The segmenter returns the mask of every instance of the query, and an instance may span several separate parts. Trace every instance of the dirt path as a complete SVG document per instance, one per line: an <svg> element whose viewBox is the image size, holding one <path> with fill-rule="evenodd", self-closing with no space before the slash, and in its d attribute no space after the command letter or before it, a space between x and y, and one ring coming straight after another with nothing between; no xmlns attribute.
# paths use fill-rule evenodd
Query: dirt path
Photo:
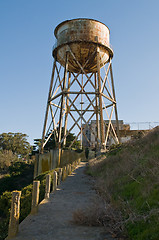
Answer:
<svg viewBox="0 0 159 240"><path fill-rule="evenodd" d="M75 210L80 209L90 204L97 196L95 190L93 190L93 179L88 176L84 174L85 163L81 163L79 167L75 170L73 174L67 177L67 178L59 187L56 192L50 194L49 200L45 200L41 202L39 206L39 213L33 216L29 215L20 225L18 236L13 240L78 240L113 240L110 234L106 233L103 227L95 227L79 226L71 222L73 213Z"/></svg>

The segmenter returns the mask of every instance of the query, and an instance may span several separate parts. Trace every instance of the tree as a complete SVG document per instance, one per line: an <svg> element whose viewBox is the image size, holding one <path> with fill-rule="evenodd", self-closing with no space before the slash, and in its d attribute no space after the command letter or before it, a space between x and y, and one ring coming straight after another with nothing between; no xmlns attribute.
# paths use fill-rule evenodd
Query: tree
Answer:
<svg viewBox="0 0 159 240"><path fill-rule="evenodd" d="M54 134L52 134L50 138L46 144L44 148L44 150L48 150L57 148L59 146L56 146L56 144ZM34 139L33 154L38 152L41 146L41 139ZM75 135L73 133L69 133L66 139L66 146L65 146L66 148L70 146L70 145L73 141L75 139ZM72 146L72 147L76 147L78 148L80 144L79 141L76 140ZM64 128L62 128L61 136L63 139L64 133ZM49 135L49 133L47 137L46 135L46 140L47 138Z"/></svg>
<svg viewBox="0 0 159 240"><path fill-rule="evenodd" d="M54 135L53 133L49 140L46 144L44 148L45 150L54 149L57 147L56 144ZM75 138L75 135L73 133L69 133L67 137L66 138L66 143L65 147L68 148ZM72 147L78 147L79 145L79 141L76 140L73 144ZM61 135L61 139L63 138L64 134L64 127L62 127ZM57 130L58 132L58 129ZM49 137L49 134L48 135ZM47 137L46 138L47 140Z"/></svg>
<svg viewBox="0 0 159 240"><path fill-rule="evenodd" d="M29 155L31 148L31 147L28 141L27 140L27 135L22 133L14 133L10 132L8 133L4 133L0 134L0 149L4 151L5 150L12 151L16 156L25 157Z"/></svg>
<svg viewBox="0 0 159 240"><path fill-rule="evenodd" d="M7 170L10 165L15 162L18 161L18 157L14 154L13 153L11 150L3 150L5 151L0 151L0 170Z"/></svg>
<svg viewBox="0 0 159 240"><path fill-rule="evenodd" d="M34 154L39 153L39 150L41 146L41 141L43 140L39 139L34 139L34 143L32 151L32 155L36 155Z"/></svg>

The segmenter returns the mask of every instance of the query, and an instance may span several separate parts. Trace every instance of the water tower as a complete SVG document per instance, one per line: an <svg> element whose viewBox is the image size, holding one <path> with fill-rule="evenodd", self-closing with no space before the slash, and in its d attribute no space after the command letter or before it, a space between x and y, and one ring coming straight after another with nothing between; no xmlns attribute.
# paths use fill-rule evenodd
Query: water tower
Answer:
<svg viewBox="0 0 159 240"><path fill-rule="evenodd" d="M82 146L82 138L85 138L90 144L89 139L84 130L87 127L91 133L95 136L97 147L105 150L109 136L113 137L115 143L119 143L119 128L115 92L113 77L112 67L113 49L110 47L109 38L110 31L106 25L94 19L88 19L80 18L65 21L61 23L56 27L54 32L56 39L56 43L53 48L52 54L54 59L53 67L45 117L42 138L42 144L41 151L42 153L45 145L53 134L58 148L65 147L68 134L74 132L76 136L75 140L69 145L70 149L74 141L80 139ZM95 130L90 128L90 120L96 120L96 126ZM115 128L111 122L113 115L116 121L116 126Z"/></svg>

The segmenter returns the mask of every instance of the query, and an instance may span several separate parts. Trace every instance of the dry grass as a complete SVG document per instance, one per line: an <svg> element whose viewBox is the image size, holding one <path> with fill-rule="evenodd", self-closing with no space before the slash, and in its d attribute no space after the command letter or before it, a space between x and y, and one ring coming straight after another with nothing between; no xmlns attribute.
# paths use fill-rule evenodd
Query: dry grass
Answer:
<svg viewBox="0 0 159 240"><path fill-rule="evenodd" d="M115 210L110 204L106 204L101 198L97 198L99 199L94 200L91 204L83 209L77 209L73 214L73 223L80 225L89 226L104 226L107 231L111 233L115 236L117 237L121 237L121 234L123 230L122 227L122 218L120 212Z"/></svg>
<svg viewBox="0 0 159 240"><path fill-rule="evenodd" d="M102 197L107 204L97 204L97 203L90 205L87 209L75 211L73 218L75 223L81 224L83 225L98 226L102 225L109 228L114 232L121 232L127 224L132 224L129 231L132 235L129 239L148 239L146 233L146 228L148 228L152 237L151 239L159 239L159 234L154 226L159 219L159 191L157 187L159 184L159 127L157 127L150 132L140 137L142 138L135 139L130 142L111 150L107 155L100 158L89 161L89 174L96 177L96 190ZM139 236L132 234L137 234L137 228L144 232L142 236L142 232ZM139 223L136 228L134 227L136 222Z"/></svg>

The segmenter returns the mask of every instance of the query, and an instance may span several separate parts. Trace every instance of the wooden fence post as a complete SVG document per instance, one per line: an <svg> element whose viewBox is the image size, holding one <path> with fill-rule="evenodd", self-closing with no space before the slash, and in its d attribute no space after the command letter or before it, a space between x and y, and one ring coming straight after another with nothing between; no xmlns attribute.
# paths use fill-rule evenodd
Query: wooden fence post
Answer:
<svg viewBox="0 0 159 240"><path fill-rule="evenodd" d="M70 175L71 174L70 171L70 164L68 164L67 167L67 174Z"/></svg>
<svg viewBox="0 0 159 240"><path fill-rule="evenodd" d="M73 171L74 171L76 167L75 164L75 160L73 163Z"/></svg>
<svg viewBox="0 0 159 240"><path fill-rule="evenodd" d="M74 166L72 161L71 168L71 172L75 171L74 170Z"/></svg>
<svg viewBox="0 0 159 240"><path fill-rule="evenodd" d="M63 182L65 180L66 176L66 165L63 169L62 180Z"/></svg>
<svg viewBox="0 0 159 240"><path fill-rule="evenodd" d="M11 210L10 217L8 233L8 235L7 239L11 239L11 238L15 237L18 232L19 227L19 223L20 207L20 203L21 191L14 191L13 190L12 195Z"/></svg>
<svg viewBox="0 0 159 240"><path fill-rule="evenodd" d="M51 175L49 174L46 175L46 180L45 193L45 198L49 198L50 194L51 178Z"/></svg>
<svg viewBox="0 0 159 240"><path fill-rule="evenodd" d="M57 177L57 173L58 172L54 171L53 176L53 187L52 191L55 191L57 188L57 179L58 181Z"/></svg>
<svg viewBox="0 0 159 240"><path fill-rule="evenodd" d="M69 173L70 175L72 171L71 167L71 164L69 164Z"/></svg>
<svg viewBox="0 0 159 240"><path fill-rule="evenodd" d="M38 208L39 198L39 191L40 181L33 181L33 185L32 198L31 213L32 214L34 214L38 212Z"/></svg>
<svg viewBox="0 0 159 240"><path fill-rule="evenodd" d="M64 169L60 168L59 171L58 186L59 185L60 185L62 178L62 170Z"/></svg>

